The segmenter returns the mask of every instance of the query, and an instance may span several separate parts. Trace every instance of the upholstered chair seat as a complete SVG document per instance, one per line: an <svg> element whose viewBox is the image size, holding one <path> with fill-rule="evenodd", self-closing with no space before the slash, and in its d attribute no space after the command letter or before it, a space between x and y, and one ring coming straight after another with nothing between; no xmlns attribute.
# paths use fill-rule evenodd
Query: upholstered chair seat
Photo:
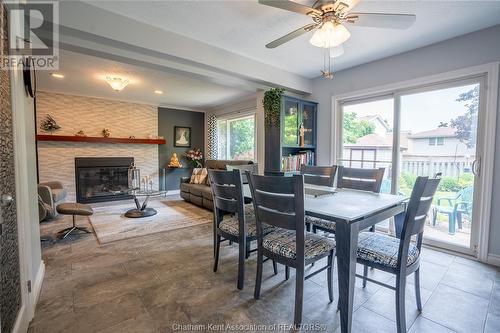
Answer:
<svg viewBox="0 0 500 333"><path fill-rule="evenodd" d="M278 229L263 237L263 241L262 243L263 247L269 251L291 259L296 259L296 234L295 230ZM305 232L305 260L311 259L329 252L335 248L336 244L334 239L321 236L309 232Z"/></svg>
<svg viewBox="0 0 500 333"><path fill-rule="evenodd" d="M398 254L400 243L400 239L387 235L370 232L363 232L359 234L357 255L358 259L385 266L389 267L396 268L398 259ZM412 243L410 243L408 252L407 265L408 266L416 262L420 254L418 248Z"/></svg>
<svg viewBox="0 0 500 333"><path fill-rule="evenodd" d="M334 222L319 218L306 215L305 217L305 221L307 224L311 224L313 226L328 230L331 232L335 232L336 228L336 223Z"/></svg>
<svg viewBox="0 0 500 333"><path fill-rule="evenodd" d="M224 232L235 236L239 236L239 223L237 215L232 216L228 215L220 222L219 226L220 230ZM247 237L253 237L257 235L255 216L246 214ZM267 225L263 225L263 233L266 234L274 230L272 226Z"/></svg>

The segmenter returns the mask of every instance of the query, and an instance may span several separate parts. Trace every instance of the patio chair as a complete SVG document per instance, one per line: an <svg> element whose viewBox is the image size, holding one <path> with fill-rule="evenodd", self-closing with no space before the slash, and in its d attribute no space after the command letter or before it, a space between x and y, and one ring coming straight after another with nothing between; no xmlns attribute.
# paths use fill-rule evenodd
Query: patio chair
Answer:
<svg viewBox="0 0 500 333"><path fill-rule="evenodd" d="M400 228L396 228L396 237L378 233L364 232L359 234L357 254L357 262L365 267L363 275L355 275L363 279L363 288L368 281L384 286L396 292L396 320L398 333L406 332L405 303L406 277L414 272L417 309L421 312L422 308L420 292L420 277L419 273L420 263L420 257L425 223L436 189L440 182L440 178L430 179L426 177L418 177L413 188L412 193L405 212L397 216L396 223L401 223ZM367 277L367 267L371 267L396 275L396 287ZM416 236L416 242L412 241L412 236Z"/></svg>
<svg viewBox="0 0 500 333"><path fill-rule="evenodd" d="M259 300L261 288L263 264L264 256L296 270L295 306L294 313L294 324L297 326L301 324L304 293L304 281L322 271L327 270L328 289L329 301L333 302L333 265L335 254L335 240L305 231L304 190L304 175L296 175L292 177L260 176L250 174L247 170L247 174L252 195L256 217L258 245L257 270L254 298ZM305 277L305 266L328 256L326 266ZM263 230L270 225L277 228L266 235Z"/></svg>
<svg viewBox="0 0 500 333"><path fill-rule="evenodd" d="M252 206L244 204L242 178L240 170L236 169L232 171L218 170L210 170L208 172L213 195L214 211L214 234L215 258L213 270L217 273L219 260L220 244L225 240L239 244L237 289L242 290L244 286L245 260L250 256L250 242L257 240L257 232L255 220L255 215ZM277 274L277 265L273 262L274 273ZM262 232L265 234L271 231L271 228L267 228Z"/></svg>
<svg viewBox="0 0 500 333"><path fill-rule="evenodd" d="M449 225L448 231L450 235L455 235L455 229L457 223L460 230L462 228L462 214L466 214L470 217L472 212L473 190L473 186L469 186L459 191L455 196L447 197L438 197L436 206L433 207L433 216L432 223L434 227L436 225L437 215L439 213L448 215Z"/></svg>

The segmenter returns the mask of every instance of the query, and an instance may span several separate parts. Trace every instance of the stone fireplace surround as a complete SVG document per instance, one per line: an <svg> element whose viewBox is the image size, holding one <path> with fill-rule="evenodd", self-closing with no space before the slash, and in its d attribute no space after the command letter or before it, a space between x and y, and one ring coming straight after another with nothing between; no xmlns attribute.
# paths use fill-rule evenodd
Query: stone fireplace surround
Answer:
<svg viewBox="0 0 500 333"><path fill-rule="evenodd" d="M40 123L49 113L62 128L52 135L73 135L81 129L89 136L100 136L103 128L109 128L112 137L125 137L133 136L140 138L156 137L158 130L158 111L155 106L108 100L96 98L45 92L38 92L36 102L36 113L38 133L45 134L40 129ZM82 157L133 157L136 165L141 171L142 176L150 175L153 179L154 186L158 188L158 146L147 144L120 144L77 142L63 142L41 141L38 145L38 166L40 182L56 180L61 181L69 193L66 201L76 201L75 158Z"/></svg>

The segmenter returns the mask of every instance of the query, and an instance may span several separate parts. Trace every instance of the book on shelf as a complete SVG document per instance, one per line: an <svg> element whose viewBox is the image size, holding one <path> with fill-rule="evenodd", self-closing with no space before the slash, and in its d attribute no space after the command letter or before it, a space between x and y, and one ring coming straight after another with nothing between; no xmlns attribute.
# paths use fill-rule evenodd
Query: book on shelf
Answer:
<svg viewBox="0 0 500 333"><path fill-rule="evenodd" d="M306 150L308 151L300 151L296 154L282 157L281 166L281 170L284 172L300 171L300 167L302 164L309 165L314 165L314 151Z"/></svg>

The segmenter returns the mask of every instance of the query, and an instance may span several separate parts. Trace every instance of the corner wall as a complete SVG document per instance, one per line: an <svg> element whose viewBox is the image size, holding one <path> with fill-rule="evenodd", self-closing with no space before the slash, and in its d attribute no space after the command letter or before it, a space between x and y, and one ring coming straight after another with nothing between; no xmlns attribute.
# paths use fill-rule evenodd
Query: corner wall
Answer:
<svg viewBox="0 0 500 333"><path fill-rule="evenodd" d="M204 155L206 154L205 139L205 113L158 107L158 135L163 136L166 140L166 144L158 146L158 153L159 159L158 168L162 168L169 163L171 155L176 152L181 164L185 167L189 166L183 155L187 150L197 148L201 149ZM166 190L179 190L180 181L180 177L191 175L191 169L187 168L181 168L179 169L166 169ZM174 126L191 127L191 148L178 147L174 147ZM162 183L159 188L164 188Z"/></svg>

